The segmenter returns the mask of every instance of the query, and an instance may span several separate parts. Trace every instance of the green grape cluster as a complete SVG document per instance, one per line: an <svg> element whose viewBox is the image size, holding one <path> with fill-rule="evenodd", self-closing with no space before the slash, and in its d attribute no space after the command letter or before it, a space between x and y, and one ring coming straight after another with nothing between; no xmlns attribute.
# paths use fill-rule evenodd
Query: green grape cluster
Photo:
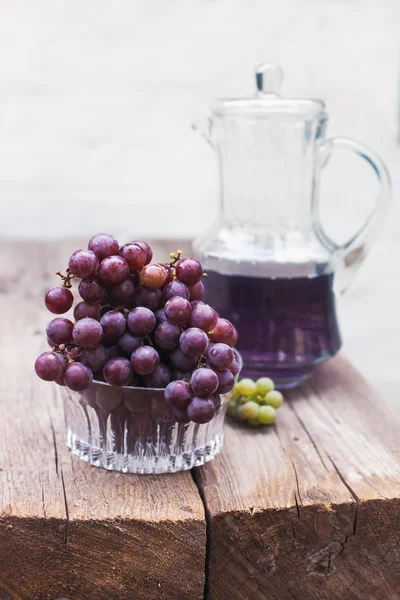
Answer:
<svg viewBox="0 0 400 600"><path fill-rule="evenodd" d="M284 400L282 394L276 390L273 380L267 377L262 377L256 381L246 378L237 381L232 391L231 398L228 403L227 412L228 415L238 420L247 421L251 426L270 425L274 423L276 419L276 412L282 405Z"/></svg>

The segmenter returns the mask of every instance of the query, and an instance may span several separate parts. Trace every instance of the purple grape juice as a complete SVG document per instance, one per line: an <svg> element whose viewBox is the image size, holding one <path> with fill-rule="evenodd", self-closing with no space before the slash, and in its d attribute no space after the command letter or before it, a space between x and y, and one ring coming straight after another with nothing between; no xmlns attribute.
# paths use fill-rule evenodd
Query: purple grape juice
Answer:
<svg viewBox="0 0 400 600"><path fill-rule="evenodd" d="M243 358L242 376L254 378L266 375L272 377L278 387L287 387L294 386L310 374L314 366L336 354L341 345L341 340L336 317L335 300L333 289L333 274L325 274L308 277L262 278L237 275L229 275L207 270L206 300L216 309L221 316L228 319L236 326L239 336L237 347Z"/></svg>

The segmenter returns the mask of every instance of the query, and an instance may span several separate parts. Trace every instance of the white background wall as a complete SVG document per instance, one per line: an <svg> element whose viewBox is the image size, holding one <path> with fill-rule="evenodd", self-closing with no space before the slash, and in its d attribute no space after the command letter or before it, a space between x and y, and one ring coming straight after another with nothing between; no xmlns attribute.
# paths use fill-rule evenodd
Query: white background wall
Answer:
<svg viewBox="0 0 400 600"><path fill-rule="evenodd" d="M209 147L191 131L190 124L205 112L214 96L253 94L253 68L264 59L280 63L285 71L284 94L324 98L330 114L329 134L355 136L374 148L385 158L392 172L396 202L384 232L351 290L339 304L347 353L391 401L400 403L399 335L399 235L400 147L397 140L398 27L395 0L193 0L112 0L0 0L0 236L25 238L76 237L104 229L123 237L197 235L211 223L217 211L215 162ZM351 232L372 204L375 188L372 176L354 159L335 159L325 173L322 192L325 222L331 231L342 237Z"/></svg>

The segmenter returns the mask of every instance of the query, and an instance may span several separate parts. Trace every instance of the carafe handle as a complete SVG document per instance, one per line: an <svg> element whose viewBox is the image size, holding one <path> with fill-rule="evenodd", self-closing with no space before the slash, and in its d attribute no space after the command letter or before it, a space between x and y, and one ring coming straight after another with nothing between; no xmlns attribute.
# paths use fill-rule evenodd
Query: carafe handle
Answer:
<svg viewBox="0 0 400 600"><path fill-rule="evenodd" d="M349 138L335 137L326 140L319 145L313 185L313 223L317 236L323 244L337 259L336 285L340 293L345 292L349 286L353 277L368 253L371 245L377 236L387 215L391 199L391 182L389 173L383 161L371 150L357 141ZM319 215L319 182L321 169L326 166L331 156L335 150L350 150L368 162L373 169L378 179L380 187L374 208L360 229L345 244L338 244L325 233Z"/></svg>

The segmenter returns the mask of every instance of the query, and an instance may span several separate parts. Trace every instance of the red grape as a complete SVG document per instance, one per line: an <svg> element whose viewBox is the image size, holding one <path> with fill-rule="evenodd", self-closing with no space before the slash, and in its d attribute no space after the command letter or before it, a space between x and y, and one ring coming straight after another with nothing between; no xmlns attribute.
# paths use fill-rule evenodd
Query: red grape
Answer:
<svg viewBox="0 0 400 600"><path fill-rule="evenodd" d="M199 282L203 274L202 266L200 262L194 258L189 257L189 258L180 259L176 267L176 275L179 280L183 283L187 285L193 285Z"/></svg>
<svg viewBox="0 0 400 600"><path fill-rule="evenodd" d="M118 345L113 345L106 348L107 352L107 356L108 360L119 357L120 355L120 349Z"/></svg>
<svg viewBox="0 0 400 600"><path fill-rule="evenodd" d="M105 379L107 383L114 386L121 387L128 385L132 379L133 375L133 370L130 361L126 358L122 357L118 357L110 360L106 363L103 369L103 374Z"/></svg>
<svg viewBox="0 0 400 600"><path fill-rule="evenodd" d="M77 391L86 390L93 379L93 372L98 380L114 386L139 385L165 390L166 403L155 398L146 407L146 416L131 425L129 429L141 435L151 423L150 418L156 422L207 423L221 406L221 395L230 391L241 365L240 355L233 348L237 339L237 331L230 321L220 318L215 310L201 300L204 296L203 269L199 261L192 257L175 259L173 263L151 263L153 255L150 245L141 241L133 241L120 247L114 236L102 233L90 239L88 250L76 250L69 259L69 273L81 279L78 289L83 301L78 303L74 310L75 324L64 318L53 319L47 329L48 342L53 346L66 347L64 354L48 352L38 357L34 367L41 376ZM61 314L70 309L73 303L73 296L69 288L61 285L50 289L45 298L47 308L56 314ZM95 406L110 411L121 405L123 391L116 405L105 386L105 391Z"/></svg>
<svg viewBox="0 0 400 600"><path fill-rule="evenodd" d="M88 248L97 256L100 261L107 257L118 254L119 250L119 244L117 240L112 236L104 233L100 233L92 237L89 243Z"/></svg>
<svg viewBox="0 0 400 600"><path fill-rule="evenodd" d="M241 359L239 354L236 349L233 349L233 354L234 356L233 361L229 369L235 377L239 372L241 367Z"/></svg>
<svg viewBox="0 0 400 600"><path fill-rule="evenodd" d="M135 288L133 283L131 279L127 279L119 284L112 286L107 287L107 297L110 303L114 305L118 305L125 306L133 301Z"/></svg>
<svg viewBox="0 0 400 600"><path fill-rule="evenodd" d="M173 297L178 296L186 299L187 301L189 298L189 291L188 287L184 284L178 281L172 281L165 286L162 293L164 301L167 301Z"/></svg>
<svg viewBox="0 0 400 600"><path fill-rule="evenodd" d="M227 340L226 344L227 342L231 347L235 346L238 340L238 333L235 327L234 326L234 330L233 335L229 342Z"/></svg>
<svg viewBox="0 0 400 600"><path fill-rule="evenodd" d="M177 347L180 339L181 333L179 326L168 321L164 321L159 324L155 329L154 338L155 342L161 349L166 350L171 350Z"/></svg>
<svg viewBox="0 0 400 600"><path fill-rule="evenodd" d="M108 344L112 343L116 343L126 330L126 319L124 315L120 312L114 310L110 310L104 314L101 318L100 323L103 329L103 340Z"/></svg>
<svg viewBox="0 0 400 600"><path fill-rule="evenodd" d="M152 373L144 376L144 381L147 387L156 388L165 388L169 383L171 379L171 373L169 368L164 364L160 363Z"/></svg>
<svg viewBox="0 0 400 600"><path fill-rule="evenodd" d="M122 402L124 393L122 390L112 390L107 386L98 386L98 389L96 391L96 403L98 407L107 412L111 412L120 406Z"/></svg>
<svg viewBox="0 0 400 600"><path fill-rule="evenodd" d="M206 333L200 329L195 327L192 327L185 330L181 335L179 341L180 346L183 352L189 357L196 358L201 355L206 351L209 342L208 337Z"/></svg>
<svg viewBox="0 0 400 600"><path fill-rule="evenodd" d="M214 402L209 398L200 398L195 396L191 401L187 408L187 414L190 420L198 424L203 424L209 422L215 416L216 410Z"/></svg>
<svg viewBox="0 0 400 600"><path fill-rule="evenodd" d="M128 328L136 335L140 336L144 336L150 333L154 328L156 324L156 318L153 312L149 309L145 307L136 307L128 314L127 321Z"/></svg>
<svg viewBox="0 0 400 600"><path fill-rule="evenodd" d="M142 344L142 339L132 334L130 331L126 331L118 340L118 346L123 354L130 357L133 352Z"/></svg>
<svg viewBox="0 0 400 600"><path fill-rule="evenodd" d="M172 364L179 369L185 370L189 370L194 366L197 356L193 358L189 356L183 352L180 346L170 352L170 356L169 357Z"/></svg>
<svg viewBox="0 0 400 600"><path fill-rule="evenodd" d="M165 286L173 281L174 275L174 271L170 264L166 263L159 263L164 269L166 273L166 279L164 285Z"/></svg>
<svg viewBox="0 0 400 600"><path fill-rule="evenodd" d="M63 374L61 377L55 380L55 383L60 386L65 387L66 385L64 381L64 379Z"/></svg>
<svg viewBox="0 0 400 600"><path fill-rule="evenodd" d="M225 343L231 346L234 345L231 343L234 338L235 334L235 328L232 323L228 320L223 318L218 318L217 322L213 329L210 333L210 339L214 342L220 342Z"/></svg>
<svg viewBox="0 0 400 600"><path fill-rule="evenodd" d="M64 381L68 388L72 389L71 390L79 392L89 387L93 380L93 375L91 371L86 366L78 362L70 363L66 369L64 376Z"/></svg>
<svg viewBox="0 0 400 600"><path fill-rule="evenodd" d="M99 271L99 276L102 282L107 285L116 285L121 283L128 278L129 272L129 268L127 263L122 257L118 256L109 256L103 260L100 264Z"/></svg>
<svg viewBox="0 0 400 600"><path fill-rule="evenodd" d="M143 250L145 251L146 255L146 264L150 263L152 259L153 255L153 253L151 247L146 242L140 241L132 241L134 242L130 242L130 244L134 244L138 246Z"/></svg>
<svg viewBox="0 0 400 600"><path fill-rule="evenodd" d="M102 327L99 322L89 317L85 317L75 323L73 330L73 338L75 343L83 348L93 349L100 345L102 337L103 331Z"/></svg>
<svg viewBox="0 0 400 600"><path fill-rule="evenodd" d="M77 321L83 318L88 317L92 318L96 320L100 320L100 306L97 304L91 304L85 301L81 301L75 306L74 311L74 319Z"/></svg>
<svg viewBox="0 0 400 600"><path fill-rule="evenodd" d="M219 384L217 390L218 393L223 394L227 393L233 389L234 383L234 376L232 372L228 369L223 369L225 370L216 371L217 376L219 381Z"/></svg>
<svg viewBox="0 0 400 600"><path fill-rule="evenodd" d="M210 366L219 370L227 369L231 366L234 357L233 352L231 347L226 344L220 343L215 343L207 350L207 359Z"/></svg>
<svg viewBox="0 0 400 600"><path fill-rule="evenodd" d="M91 250L86 250L82 249L74 252L70 257L68 267L72 274L82 279L91 276L95 275L99 266L99 261L97 257Z"/></svg>
<svg viewBox="0 0 400 600"><path fill-rule="evenodd" d="M151 264L144 266L140 273L140 278L142 283L147 287L154 289L160 288L164 285L167 278L167 274L165 270L161 265L157 264Z"/></svg>
<svg viewBox="0 0 400 600"><path fill-rule="evenodd" d="M174 407L172 408L171 409L173 414L176 422L179 423L186 424L190 422L190 418L188 417L186 408L178 408Z"/></svg>
<svg viewBox="0 0 400 600"><path fill-rule="evenodd" d="M182 381L172 381L165 389L164 396L166 401L171 407L178 408L186 408L193 396L193 392L189 383Z"/></svg>
<svg viewBox="0 0 400 600"><path fill-rule="evenodd" d="M216 392L210 396L210 398L214 404L214 405L217 412L221 405L221 397L219 393L217 392Z"/></svg>
<svg viewBox="0 0 400 600"><path fill-rule="evenodd" d="M142 285L138 289L135 296L135 302L136 306L143 306L153 311L157 309L160 305L162 300L162 291L159 289L151 289Z"/></svg>
<svg viewBox="0 0 400 600"><path fill-rule="evenodd" d="M67 362L59 353L48 351L39 355L35 362L35 372L40 378L46 381L55 381L59 379L63 376L67 363Z"/></svg>
<svg viewBox="0 0 400 600"><path fill-rule="evenodd" d="M147 258L146 251L136 244L130 243L122 246L119 252L119 254L127 263L129 267L130 271L135 271L142 268L146 263Z"/></svg>
<svg viewBox="0 0 400 600"><path fill-rule="evenodd" d="M164 309L162 308L158 309L154 313L156 317L156 323L158 324L167 320Z"/></svg>
<svg viewBox="0 0 400 600"><path fill-rule="evenodd" d="M192 301L191 302L192 310L199 305L203 305L206 303L201 300L194 300Z"/></svg>
<svg viewBox="0 0 400 600"><path fill-rule="evenodd" d="M171 409L168 405L163 398L157 399L159 398L153 398L151 403L150 414L151 418L156 422L160 422L164 423L173 422L175 418Z"/></svg>
<svg viewBox="0 0 400 600"><path fill-rule="evenodd" d="M61 344L70 344L73 340L72 333L74 325L70 320L61 317L57 317L50 322L46 330L47 336L49 340L53 345L57 346Z"/></svg>
<svg viewBox="0 0 400 600"><path fill-rule="evenodd" d="M206 368L200 368L195 371L192 375L190 380L190 384L195 394L201 397L207 397L213 394L217 390L219 383L218 377L216 373L210 369Z"/></svg>
<svg viewBox="0 0 400 600"><path fill-rule="evenodd" d="M209 333L215 326L218 320L218 314L212 307L207 304L197 304L192 310L192 314L189 320L189 327L197 327Z"/></svg>
<svg viewBox="0 0 400 600"><path fill-rule="evenodd" d="M83 350L81 357L81 362L90 369L94 372L99 371L103 368L108 359L108 355L107 350L103 345L101 345L94 349L87 349Z"/></svg>
<svg viewBox="0 0 400 600"><path fill-rule="evenodd" d="M91 303L100 303L104 297L105 287L97 278L91 277L82 280L79 284L78 289L79 293L84 301Z"/></svg>
<svg viewBox="0 0 400 600"><path fill-rule="evenodd" d="M155 371L160 361L159 356L157 352L153 347L147 346L143 346L136 349L133 353L131 357L131 363L135 372L140 375L148 375Z"/></svg>
<svg viewBox="0 0 400 600"><path fill-rule="evenodd" d="M191 285L188 286L188 287L190 295L189 300L192 301L201 300L204 295L204 286L201 280L195 284Z"/></svg>
<svg viewBox="0 0 400 600"><path fill-rule="evenodd" d="M190 380L190 379L192 372L191 370L186 370L175 368L171 370L171 381L181 380L185 379Z"/></svg>
<svg viewBox="0 0 400 600"><path fill-rule="evenodd" d="M192 309L189 301L184 298L176 296L166 302L164 309L167 319L171 322L177 324L182 324L186 323L189 319L191 315Z"/></svg>
<svg viewBox="0 0 400 600"><path fill-rule="evenodd" d="M71 307L73 303L73 295L71 291L67 288L63 286L55 286L48 291L45 296L45 305L49 311L55 314L62 314L68 311Z"/></svg>

